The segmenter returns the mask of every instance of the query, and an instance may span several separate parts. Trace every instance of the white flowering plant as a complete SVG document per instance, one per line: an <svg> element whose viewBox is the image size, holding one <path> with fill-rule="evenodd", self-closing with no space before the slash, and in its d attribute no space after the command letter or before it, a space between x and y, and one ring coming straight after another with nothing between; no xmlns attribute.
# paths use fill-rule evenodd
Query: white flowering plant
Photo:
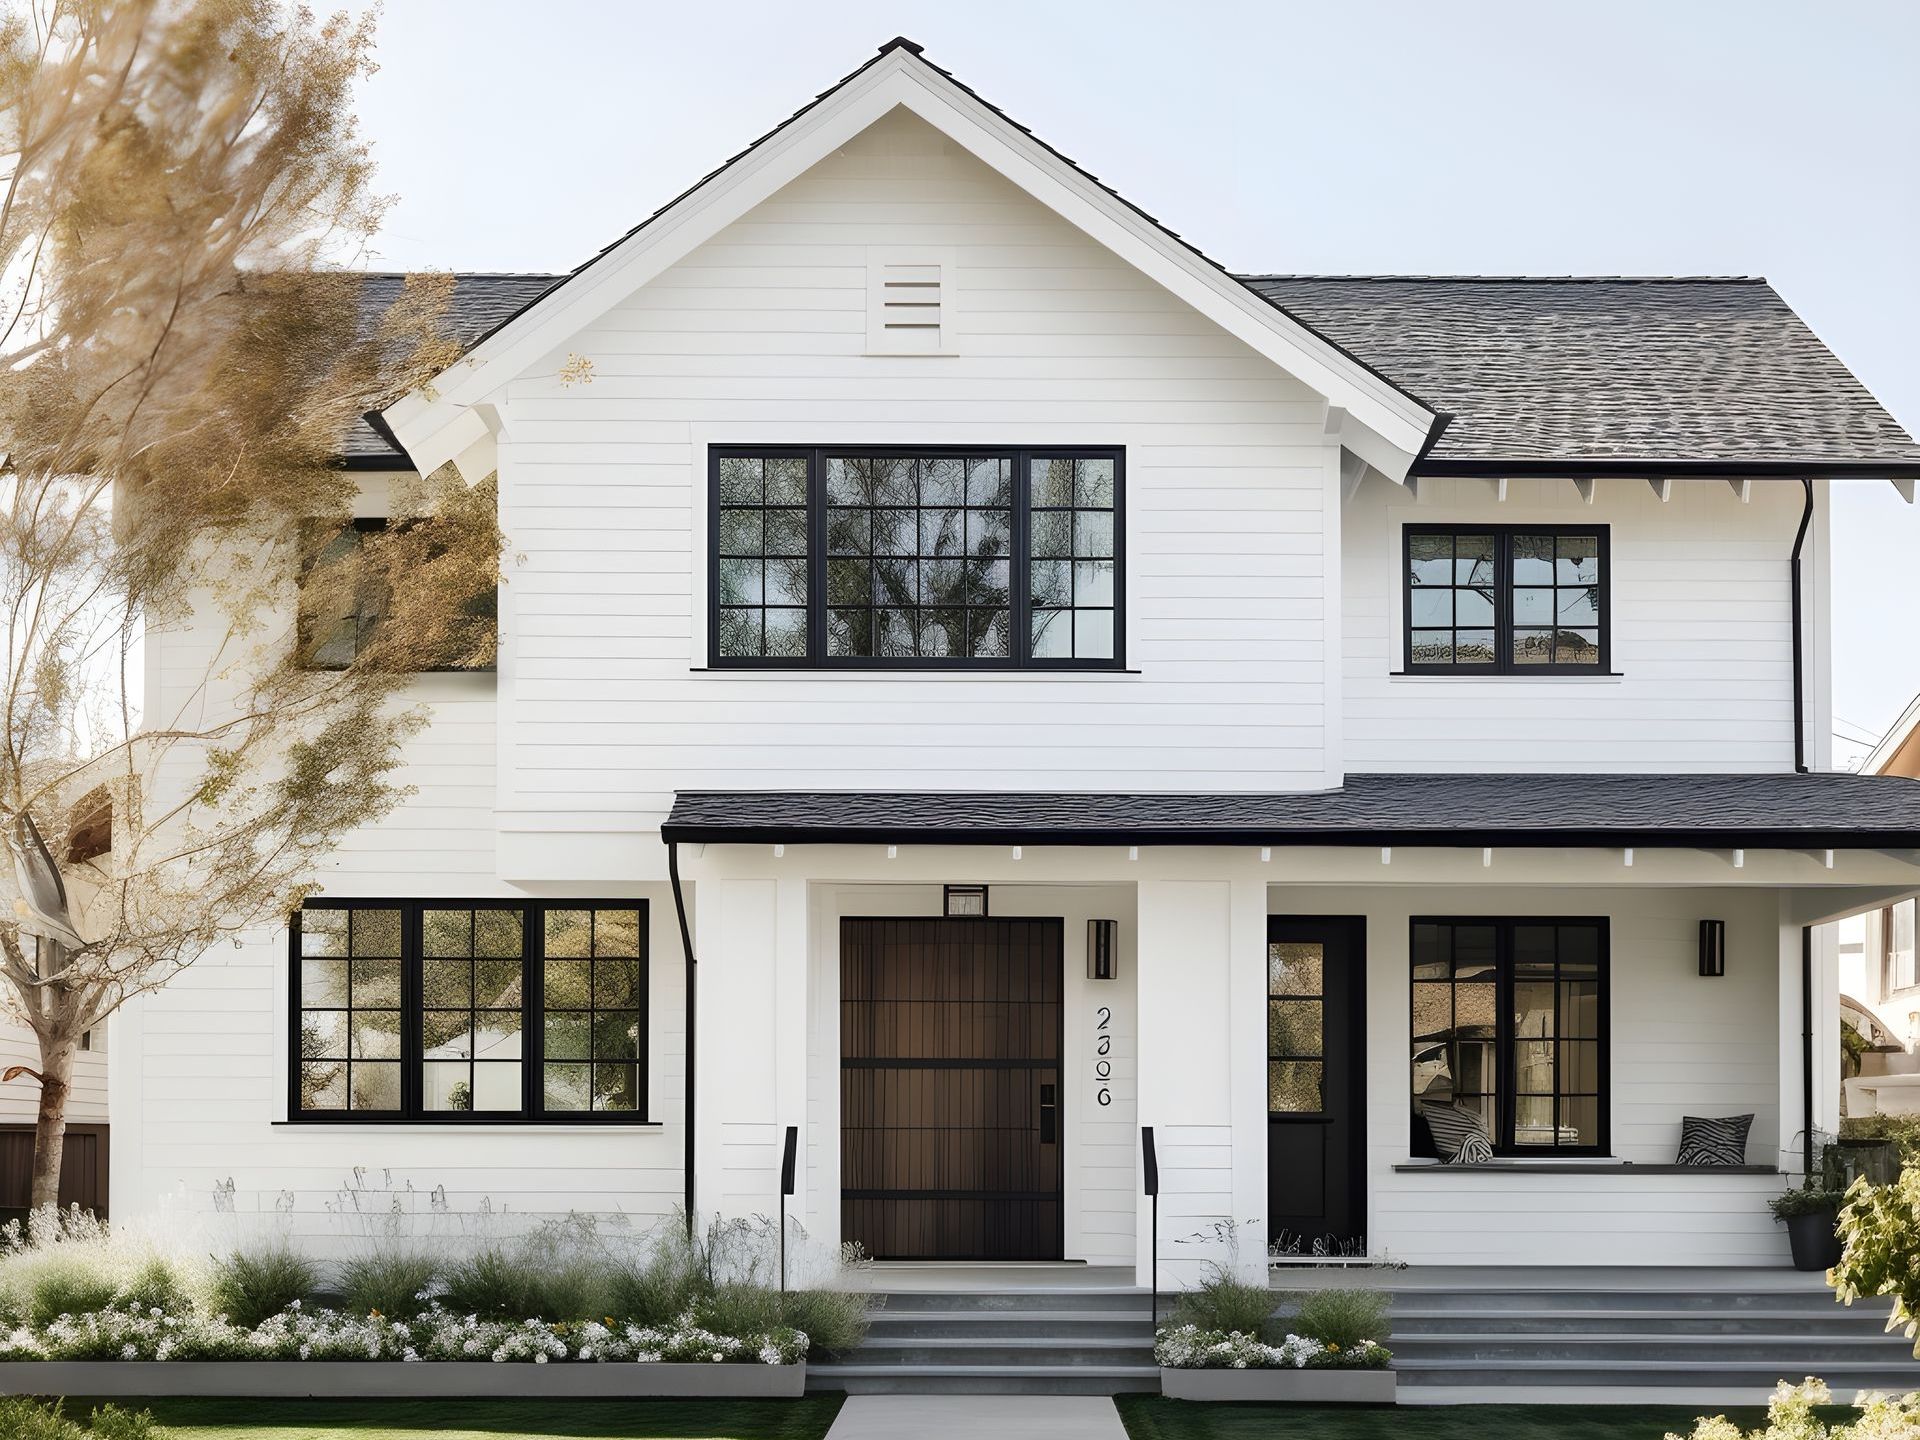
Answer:
<svg viewBox="0 0 1920 1440"><path fill-rule="evenodd" d="M1724 1415L1700 1418L1686 1437L1669 1432L1665 1440L1909 1440L1920 1432L1920 1393L1892 1396L1865 1392L1856 1399L1856 1420L1829 1427L1815 1411L1835 1403L1827 1384L1810 1377L1798 1385L1781 1382L1769 1400L1766 1426L1749 1432Z"/></svg>
<svg viewBox="0 0 1920 1440"><path fill-rule="evenodd" d="M1289 1333L1276 1344L1265 1343L1259 1336L1241 1331L1208 1330L1188 1323L1160 1327L1155 1336L1155 1358L1164 1369L1385 1369L1392 1360L1391 1352L1373 1340L1363 1340L1343 1346Z"/></svg>

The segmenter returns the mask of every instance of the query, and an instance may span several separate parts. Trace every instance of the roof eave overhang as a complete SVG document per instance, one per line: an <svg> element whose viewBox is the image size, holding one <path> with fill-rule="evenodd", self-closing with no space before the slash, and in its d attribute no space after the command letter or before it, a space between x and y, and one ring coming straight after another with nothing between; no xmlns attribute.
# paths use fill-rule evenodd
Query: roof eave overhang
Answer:
<svg viewBox="0 0 1920 1440"><path fill-rule="evenodd" d="M626 297L895 108L909 110L1124 260L1341 409L1355 425L1354 442L1372 465L1395 480L1403 477L1434 431L1436 412L1217 266L906 47L896 45L861 70L496 330L431 382L381 412L404 450L424 472L452 462L471 480L482 465L490 470L498 417L479 414L479 407Z"/></svg>
<svg viewBox="0 0 1920 1440"><path fill-rule="evenodd" d="M1798 479L1805 477L1910 481L1920 479L1920 460L1797 459L1793 460L1695 460L1668 458L1624 459L1564 459L1439 457L1427 456L1413 466L1415 474L1434 477L1517 478L1695 477L1704 479L1765 478Z"/></svg>

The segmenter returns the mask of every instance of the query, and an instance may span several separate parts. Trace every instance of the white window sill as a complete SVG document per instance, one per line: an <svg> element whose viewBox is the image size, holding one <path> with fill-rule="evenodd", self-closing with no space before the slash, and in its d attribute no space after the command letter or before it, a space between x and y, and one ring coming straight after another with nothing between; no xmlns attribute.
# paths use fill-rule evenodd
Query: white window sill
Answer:
<svg viewBox="0 0 1920 1440"><path fill-rule="evenodd" d="M1396 671L1388 674L1389 682L1426 684L1463 683L1475 685L1495 684L1548 685L1609 685L1621 683L1626 677L1623 673L1595 674L1551 674L1527 675L1508 673L1475 674L1467 672L1443 672L1427 673Z"/></svg>
<svg viewBox="0 0 1920 1440"><path fill-rule="evenodd" d="M623 1121L588 1124L551 1123L538 1121L489 1123L447 1123L374 1121L350 1122L278 1120L271 1123L271 1128L279 1133L366 1136L381 1134L404 1136L477 1135L511 1136L523 1138L536 1135L601 1135L664 1130L662 1122L642 1121Z"/></svg>
<svg viewBox="0 0 1920 1440"><path fill-rule="evenodd" d="M1745 1176L1777 1177L1785 1173L1767 1165L1715 1166L1687 1166L1665 1163L1639 1163L1606 1157L1584 1157L1561 1160L1499 1157L1491 1162L1479 1164L1446 1164L1436 1160L1408 1158L1391 1166L1395 1173L1432 1173L1456 1175L1519 1174L1537 1175L1558 1173L1571 1175L1688 1176L1714 1177Z"/></svg>
<svg viewBox="0 0 1920 1440"><path fill-rule="evenodd" d="M692 666L689 673L706 677L743 681L775 681L855 679L873 681L968 683L989 682L998 683L1043 681L1050 684L1065 682L1115 683L1136 679L1143 673L1136 669L1077 669L1037 667L988 669L826 666L766 667Z"/></svg>

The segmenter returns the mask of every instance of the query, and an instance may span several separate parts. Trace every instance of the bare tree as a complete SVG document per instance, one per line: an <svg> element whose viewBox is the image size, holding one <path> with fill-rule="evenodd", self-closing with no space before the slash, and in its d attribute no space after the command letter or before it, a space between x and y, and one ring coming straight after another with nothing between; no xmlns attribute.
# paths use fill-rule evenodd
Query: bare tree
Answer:
<svg viewBox="0 0 1920 1440"><path fill-rule="evenodd" d="M372 67L369 22L313 16L268 0L40 0L0 24L0 388L0 609L8 643L0 695L0 827L12 860L13 903L0 909L0 998L38 1037L40 1096L31 1201L56 1202L69 1086L79 1038L130 997L157 988L216 942L281 919L311 885L316 862L343 834L394 805L399 744L422 720L401 692L413 670L491 663L492 626L467 603L497 580L499 545L490 488L423 482L399 507L415 516L336 554L357 490L334 457L360 414L444 366L453 357L437 326L451 282L421 279L380 312L350 271L385 209L350 108L354 83ZM189 631L203 674L145 692L142 660L149 637Z"/></svg>

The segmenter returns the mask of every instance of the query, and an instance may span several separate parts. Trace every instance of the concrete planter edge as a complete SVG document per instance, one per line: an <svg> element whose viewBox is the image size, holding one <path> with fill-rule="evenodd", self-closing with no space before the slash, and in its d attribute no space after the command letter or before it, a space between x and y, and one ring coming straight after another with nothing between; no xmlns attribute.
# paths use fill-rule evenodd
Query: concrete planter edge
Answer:
<svg viewBox="0 0 1920 1440"><path fill-rule="evenodd" d="M29 1361L0 1361L0 1394L41 1396L299 1398L342 1396L385 1398L491 1398L798 1397L805 1392L806 1364L770 1365L752 1363L574 1362L552 1364L425 1361Z"/></svg>
<svg viewBox="0 0 1920 1440"><path fill-rule="evenodd" d="M1198 1401L1256 1401L1315 1404L1333 1403L1396 1404L1396 1376L1392 1370L1165 1368L1161 1370L1162 1393L1169 1398Z"/></svg>

